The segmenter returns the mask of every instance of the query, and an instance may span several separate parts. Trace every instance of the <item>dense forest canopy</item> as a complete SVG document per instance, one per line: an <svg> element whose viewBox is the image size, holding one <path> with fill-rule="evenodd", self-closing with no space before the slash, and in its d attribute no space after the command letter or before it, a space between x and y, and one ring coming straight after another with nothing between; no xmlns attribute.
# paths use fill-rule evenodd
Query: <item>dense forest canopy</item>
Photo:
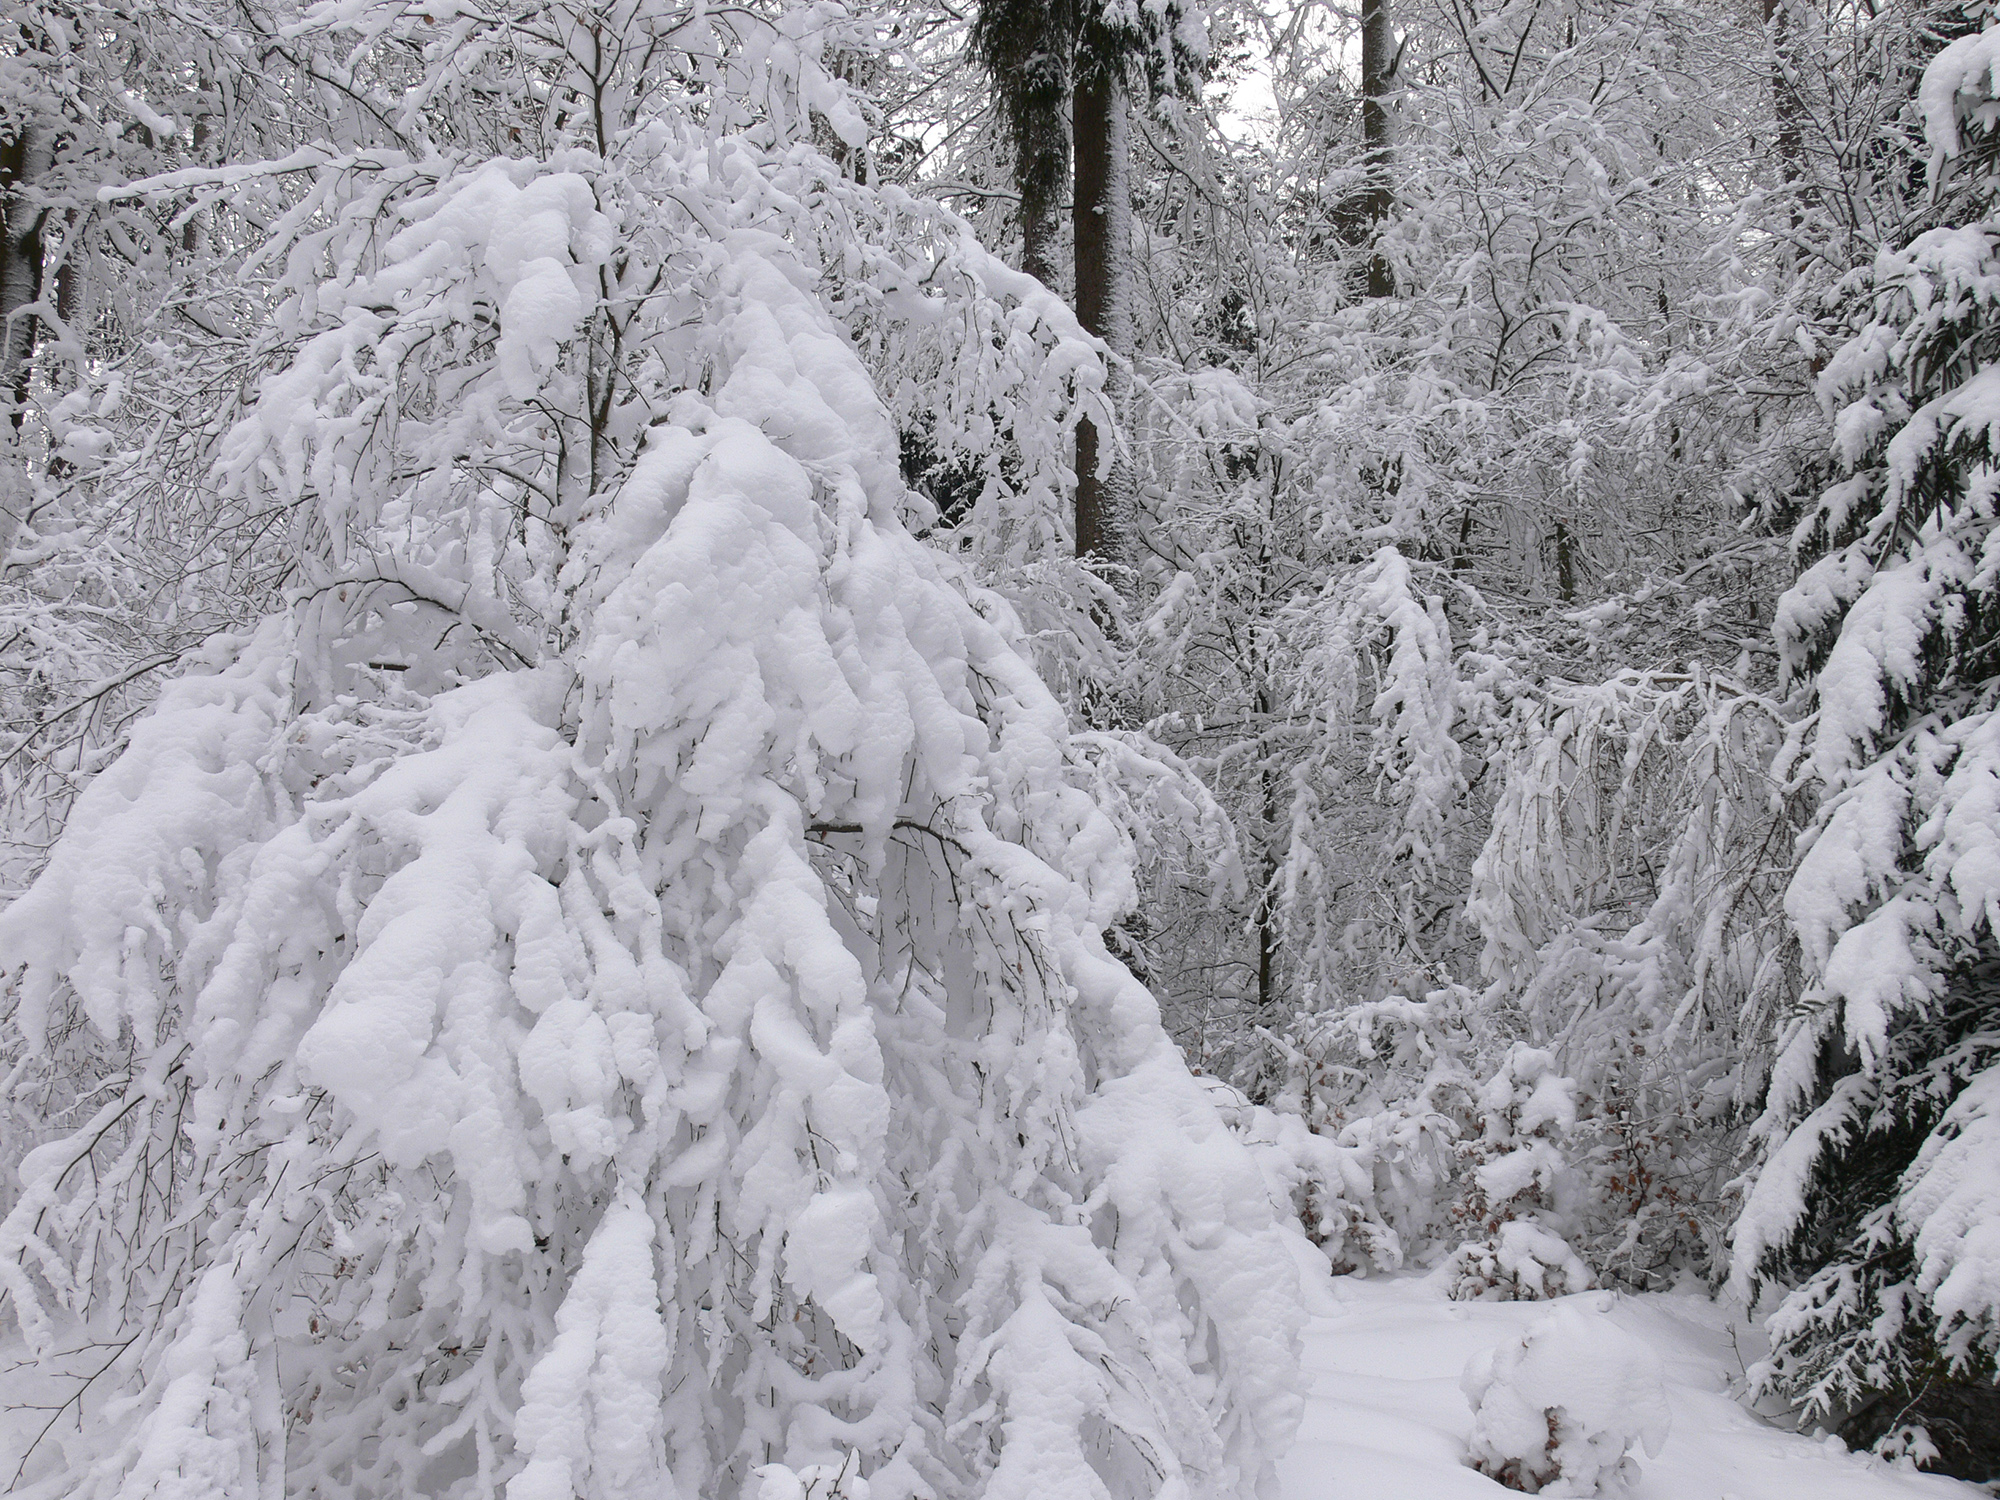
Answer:
<svg viewBox="0 0 2000 1500"><path fill-rule="evenodd" d="M2000 1333L2000 584L2000 32L1985 0L1364 0L1351 4L677 0L5 0L0 92L0 1319L61 1395L11 1483L45 1496L1167 1497L1263 1494L1298 1421L1299 1257L1353 1273L1437 1267L1464 1299L1704 1284L1757 1309L1772 1341L1748 1393L1902 1453L1926 1403L1993 1388ZM1971 1463L1939 1417L1935 1461Z"/></svg>

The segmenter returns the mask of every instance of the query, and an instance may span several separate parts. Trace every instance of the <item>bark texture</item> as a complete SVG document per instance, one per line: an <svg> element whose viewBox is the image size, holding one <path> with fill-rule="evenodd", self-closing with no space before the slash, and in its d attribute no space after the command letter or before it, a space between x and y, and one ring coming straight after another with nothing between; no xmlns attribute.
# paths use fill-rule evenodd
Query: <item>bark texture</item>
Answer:
<svg viewBox="0 0 2000 1500"><path fill-rule="evenodd" d="M8 421L0 431L0 567L4 562L28 516L33 493L20 440L39 321L25 310L39 299L42 288L44 206L33 191L53 163L54 137L45 126L28 125L0 144L0 387L8 394Z"/></svg>
<svg viewBox="0 0 2000 1500"><path fill-rule="evenodd" d="M1397 53L1388 0L1362 0L1362 113L1365 181L1364 212L1372 240L1395 206L1392 182L1393 160L1388 100L1393 84ZM1378 246L1371 251L1367 287L1369 297L1384 297L1394 294L1393 268Z"/></svg>
<svg viewBox="0 0 2000 1500"><path fill-rule="evenodd" d="M1075 203L1074 226L1075 309L1083 328L1103 339L1121 360L1130 350L1130 267L1129 122L1127 97L1114 67L1097 67L1079 79L1074 96ZM1076 555L1110 561L1122 559L1127 539L1129 478L1116 465L1099 474L1106 437L1086 418L1077 427L1077 484L1075 504ZM1124 384L1119 364L1113 361L1110 390L1115 404Z"/></svg>
<svg viewBox="0 0 2000 1500"><path fill-rule="evenodd" d="M1771 48L1770 74L1776 130L1776 154L1781 180L1793 194L1790 212L1792 227L1797 230L1803 220L1805 201L1810 191L1807 179L1804 143L1805 107L1797 88L1793 35L1793 20L1787 0L1763 0L1763 20Z"/></svg>
<svg viewBox="0 0 2000 1500"><path fill-rule="evenodd" d="M1070 100L1073 18L1068 0L983 0L974 27L974 47L993 84L1014 150L1014 184L1020 198L1019 221L1023 237L1022 268L1051 288L1059 289L1060 221L1070 179L1070 147L1066 117Z"/></svg>
<svg viewBox="0 0 2000 1500"><path fill-rule="evenodd" d="M0 320L5 320L4 353L0 353L0 369L16 403L12 423L18 432L28 368L34 350L39 322L21 311L40 298L43 259L42 232L47 212L33 191L53 162L53 137L45 127L28 126L0 145L0 215L4 215L4 233L0 233Z"/></svg>

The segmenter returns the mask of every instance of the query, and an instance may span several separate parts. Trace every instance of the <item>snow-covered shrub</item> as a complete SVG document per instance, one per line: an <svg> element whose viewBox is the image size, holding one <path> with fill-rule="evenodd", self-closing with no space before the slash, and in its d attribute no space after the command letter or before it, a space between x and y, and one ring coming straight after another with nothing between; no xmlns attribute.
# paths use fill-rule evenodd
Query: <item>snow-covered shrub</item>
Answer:
<svg viewBox="0 0 2000 1500"><path fill-rule="evenodd" d="M1282 1033L1264 1032L1259 1083L1278 1115L1301 1120L1324 1146L1316 1168L1300 1186L1301 1219L1340 1271L1393 1270L1405 1264L1428 1264L1458 1242L1452 1213L1463 1178L1461 1144L1479 1131L1478 1082L1470 1070L1471 1028L1467 991L1446 988L1417 999L1400 996L1297 1018Z"/></svg>
<svg viewBox="0 0 2000 1500"><path fill-rule="evenodd" d="M1519 1338L1474 1357L1460 1379L1474 1418L1468 1463L1510 1489L1552 1496L1593 1497L1636 1478L1639 1466L1630 1451L1641 1446L1648 1457L1658 1457L1671 1423L1659 1357L1600 1314L1572 1301L1556 1307L1530 1325Z"/></svg>
<svg viewBox="0 0 2000 1500"><path fill-rule="evenodd" d="M1298 1019L1282 1033L1265 1033L1258 1081L1273 1110L1304 1119L1331 1150L1303 1182L1298 1201L1305 1224L1342 1271L1453 1261L1455 1295L1472 1298L1558 1297L1631 1274L1632 1247L1654 1245L1662 1232L1650 1219L1683 1188L1644 1180L1650 1166L1716 1144L1685 1139L1706 1126L1723 1143L1729 1131L1691 1112L1638 1123L1613 1094L1592 1098L1563 1070L1549 1050L1505 1040L1508 1011L1481 1011L1472 992L1452 987L1415 1000L1401 996ZM1641 1130L1680 1141L1638 1137Z"/></svg>
<svg viewBox="0 0 2000 1500"><path fill-rule="evenodd" d="M1479 1010L1473 992L1455 986L1415 999L1399 996L1298 1019L1283 1033L1265 1033L1260 1082L1274 1112L1304 1120L1325 1147L1302 1180L1298 1201L1304 1223L1341 1271L1393 1268L1453 1258L1455 1295L1470 1298L1550 1298L1584 1290L1597 1282L1566 1237L1591 1223L1590 1177L1576 1167L1577 1087L1547 1051L1504 1040L1505 1016Z"/></svg>
<svg viewBox="0 0 2000 1500"><path fill-rule="evenodd" d="M1970 1479L1991 1489L1991 1476L2000 1476L2000 1384L1984 1379L1951 1379L1932 1376L1915 1390L1884 1390L1846 1412L1835 1430L1843 1442L1853 1451L1868 1451L1907 1468L1923 1468L1947 1475Z"/></svg>
<svg viewBox="0 0 2000 1500"><path fill-rule="evenodd" d="M753 1472L757 1487L749 1500L871 1500L872 1488L850 1458L841 1464L814 1464L797 1471L781 1464L762 1465Z"/></svg>
<svg viewBox="0 0 2000 1500"><path fill-rule="evenodd" d="M1604 682L1516 695L1502 788L1474 875L1467 910L1483 935L1484 1005L1518 1014L1526 1040L1571 1079L1572 1116L1559 1131L1570 1183L1559 1229L1601 1278L1646 1288L1669 1282L1684 1269L1714 1275L1722 1259L1737 1149L1761 1088L1773 1019L1795 989L1796 947L1781 916L1782 854L1795 825L1790 804L1762 768L1780 745L1783 706L1733 677L1698 669L1670 674L1620 673Z"/></svg>
<svg viewBox="0 0 2000 1500"><path fill-rule="evenodd" d="M1478 1094L1483 1124L1480 1136L1461 1147L1469 1171L1452 1213L1468 1238L1453 1255L1453 1297L1470 1300L1540 1300L1585 1291L1594 1279L1561 1234L1581 1213L1581 1185L1567 1155L1565 1137L1577 1121L1574 1081L1560 1072L1549 1052L1516 1044Z"/></svg>
<svg viewBox="0 0 2000 1500"><path fill-rule="evenodd" d="M1904 1423L1895 1427L1874 1443L1870 1449L1875 1455L1906 1469L1919 1470L1934 1462L1940 1455L1940 1450L1924 1425Z"/></svg>
<svg viewBox="0 0 2000 1500"><path fill-rule="evenodd" d="M1549 1300L1585 1291L1595 1285L1595 1277L1566 1240L1536 1219L1512 1219L1503 1221L1476 1240L1461 1245L1450 1257L1450 1295L1458 1300L1517 1301Z"/></svg>
<svg viewBox="0 0 2000 1500"><path fill-rule="evenodd" d="M1296 1218L1310 1240L1327 1254L1333 1271L1343 1274L1398 1270L1404 1263L1403 1238L1384 1216L1389 1203L1379 1194L1373 1154L1361 1145L1310 1130L1296 1113L1257 1105L1227 1083L1205 1080L1226 1120L1260 1166L1271 1201Z"/></svg>
<svg viewBox="0 0 2000 1500"><path fill-rule="evenodd" d="M1484 1129L1475 1153L1474 1181L1488 1213L1502 1217L1527 1206L1559 1214L1564 1208L1566 1164L1558 1145L1564 1133L1576 1124L1575 1081L1560 1072L1551 1053L1517 1043L1479 1093Z"/></svg>
<svg viewBox="0 0 2000 1500"><path fill-rule="evenodd" d="M0 1056L33 1134L0 1235L3 1306L35 1358L101 1353L25 1469L31 1494L521 1500L760 1496L1220 1497L1256 1494L1297 1419L1295 1266L1261 1176L1101 935L1133 903L1132 848L1090 790L1098 780L1006 604L909 531L927 509L901 482L897 426L865 362L970 338L963 410L1003 404L1022 447L1048 456L1102 368L1061 306L985 255L943 210L855 184L802 142L811 118L859 127L818 55L847 32L836 7L698 16L634 1L580 23L569 7L316 7L305 21L353 44L345 79L411 132L464 90L476 141L500 99L530 113L510 136L547 154L489 157L455 137L179 178L159 191L300 195L264 253L289 269L259 400L218 445L214 485L292 527L300 586L226 662L176 681L82 798L44 874L0 916ZM994 342L1039 395L1015 400Z"/></svg>

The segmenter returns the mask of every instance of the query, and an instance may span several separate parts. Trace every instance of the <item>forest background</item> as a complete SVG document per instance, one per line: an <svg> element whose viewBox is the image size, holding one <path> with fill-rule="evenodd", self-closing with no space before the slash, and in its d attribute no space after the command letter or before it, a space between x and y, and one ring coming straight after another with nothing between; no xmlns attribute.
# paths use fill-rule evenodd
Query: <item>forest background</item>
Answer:
<svg viewBox="0 0 2000 1500"><path fill-rule="evenodd" d="M261 1221L243 1162L320 1151L326 1262L493 1301L465 1265L546 1244L570 1200L489 1182L433 1265L408 1182L363 1212L348 1110L417 1111L427 1075L370 1080L370 1031L267 1036L256 1007L359 1003L347 974L405 911L397 870L499 890L501 856L406 834L451 798L416 770L470 742L513 745L486 831L532 848L560 908L509 895L493 935L422 964L492 966L542 1021L518 1044L522 1130L554 1171L618 1170L576 1220L611 1288L628 1208L718 1278L684 1309L705 1340L743 1260L745 1339L798 1297L799 1348L733 1368L734 1408L665 1418L653 1437L690 1474L743 1470L761 1380L772 1411L911 1400L868 1358L884 1339L947 1347L1018 1320L951 1322L836 1274L776 1269L780 1241L970 1243L838 1208L836 1184L916 1170L869 1156L895 1133L742 1020L775 1072L714 1087L734 1153L756 1145L759 1111L821 1099L761 1252L651 1202L615 1107L663 1120L619 1027L573 1018L521 978L538 920L582 933L549 972L601 973L614 926L646 985L702 989L702 961L641 954L646 919L728 967L723 919L781 932L728 870L846 903L829 930L911 933L905 971L1013 989L1046 962L1074 995L1126 993L1091 967L1097 928L1204 1083L1177 1120L1215 1109L1340 1271L1446 1265L1462 1297L1729 1283L1770 1320L1756 1391L1873 1444L1927 1416L1947 1467L1975 1462L1950 1404L1989 1398L2000 1339L2000 727L1996 707L2000 49L1985 4L1367 0L1360 10L1018 0L921 5L117 4L9 4L0 91L5 433L0 502L0 1048L7 1071L6 1295L23 1332L109 1320L65 1349L112 1351L77 1381L159 1396L196 1346L221 1370L217 1265L270 1277L296 1206ZM394 1378L451 1389L470 1426L412 1429L393 1464L349 1431L311 1449L325 1493L390 1493L464 1442L453 1482L528 1484L561 1401L514 1356L571 1328L551 1302ZM609 505L621 486L686 515L712 458L751 499L796 483L831 520L715 536L711 572L649 575L633 558L667 528ZM885 1494L1006 1467L963 1436L1029 1398L992 1351L924 1443L841 1428ZM993 738L953 768L926 709L830 708L808 677L856 654L972 694ZM970 1182L1062 1180L1070 1117L1022 1083L1005 1107L1048 1131L961 1120ZM892 636L801 625L729 556L790 579L789 529L856 621L886 588L910 617ZM1162 1064L1110 1021L1067 1053L1047 1019L1019 1021L1022 1056L1069 1058L1079 1093ZM994 845L1030 844L1087 895L1070 908L938 809L999 797ZM758 842L769 780L808 784L787 838L815 885ZM80 1463L108 1495L169 1463L141 1437ZM316 937L249 959L224 929L312 910ZM809 1031L836 1057L843 1000L808 998L829 963L790 955ZM1165 1407L1088 1441L1168 1468ZM851 1063L868 1085L945 1101L958 1082ZM787 736L729 680L745 672L817 727ZM789 478L729 447L729 422L781 435ZM541 806L557 739L583 758L566 812ZM1207 1471L1255 1474L1274 1438L1236 1433ZM566 661L582 686L467 692ZM647 1150L683 1160L705 1117L691 1105ZM215 1373L252 1437L305 1416L267 1413ZM1216 1410L1268 1400L1247 1375L1200 1389ZM1167 1360L1137 1327L1100 1335L1137 1365ZM403 1370L400 1303L366 1358ZM396 1171L443 1148L408 1123Z"/></svg>

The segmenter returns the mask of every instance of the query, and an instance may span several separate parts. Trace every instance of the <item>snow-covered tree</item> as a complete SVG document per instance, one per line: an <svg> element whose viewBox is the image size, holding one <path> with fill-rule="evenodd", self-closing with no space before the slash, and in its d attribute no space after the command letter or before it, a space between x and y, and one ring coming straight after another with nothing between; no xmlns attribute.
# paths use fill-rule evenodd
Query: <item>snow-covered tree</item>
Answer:
<svg viewBox="0 0 2000 1500"><path fill-rule="evenodd" d="M116 725L144 700L144 680L200 634L201 607L148 612L139 598L159 592L164 563L140 528L111 521L112 506L89 504L67 483L78 456L64 451L61 431L90 378L174 339L180 277L200 237L193 225L105 195L133 179L184 163L221 109L223 50L186 17L112 7L9 4L0 23L9 39L0 57L0 515L0 891L13 892L37 863L79 780L96 767ZM262 122L255 107L239 114L239 132Z"/></svg>
<svg viewBox="0 0 2000 1500"><path fill-rule="evenodd" d="M1090 791L1102 771L1034 672L1014 612L910 531L935 517L899 476L899 418L921 407L933 438L992 466L986 502L1003 510L1059 473L1063 432L1102 386L1096 348L1040 286L996 262L942 209L858 184L808 143L816 129L856 142L865 128L826 57L870 44L866 21L832 6L685 13L652 3L443 8L390 1L314 7L284 21L286 45L343 59L327 82L380 128L133 185L261 222L275 309L255 335L268 373L210 453L214 491L287 535L297 561L283 605L173 684L81 798L45 872L0 918L0 1048L9 1076L0 1278L8 1317L70 1401L25 1460L18 1489L54 1496L759 1495L1126 1497L1256 1494L1296 1420L1294 1268L1264 1180L1099 934L1134 901L1130 843Z"/></svg>
<svg viewBox="0 0 2000 1500"><path fill-rule="evenodd" d="M225 198L190 181L137 194L131 185L184 170L285 160L301 148L407 147L366 81L367 64L324 28L293 28L290 12L251 0L227 6L10 5L0 82L0 179L10 237L0 302L10 333L3 471L12 476L0 523L0 888L12 893L37 868L77 789L101 765L163 674L192 659L210 637L255 618L293 579L299 561L279 515L233 505L207 482L215 444L241 413L274 353L260 333L272 308L273 267L255 254L296 205L306 160L288 172L254 173Z"/></svg>
<svg viewBox="0 0 2000 1500"><path fill-rule="evenodd" d="M1363 298L1370 265L1343 237L1370 186L1344 167L1361 147L1361 103L1336 75L1290 99L1269 147L1221 145L1177 172L1156 168L1167 219L1150 227L1148 340L1134 425L1153 585L1142 642L1155 732L1204 770L1239 824L1256 894L1230 953L1191 953L1189 971L1226 963L1262 1011L1472 981L1481 940L1459 920L1511 737L1562 716L1515 710L1554 677L1569 689L1640 653L1669 674L1706 655L1727 672L1755 623L1735 617L1744 557L1711 542L1736 511L1720 479L1750 424L1728 410L1741 370L1719 369L1710 345L1728 301L1712 296L1731 208L1713 184L1742 178L1734 119L1679 81L1718 57L1718 38L1676 11L1576 6L1573 23L1538 29L1497 97L1442 11L1410 7L1399 74L1396 212L1379 241L1398 261L1396 297ZM1717 79L1760 89L1761 77L1717 61ZM1686 618L1656 619L1690 586Z"/></svg>
<svg viewBox="0 0 2000 1500"><path fill-rule="evenodd" d="M1721 1269L1743 1134L1760 1105L1774 1022L1799 987L1797 952L1781 908L1793 839L1816 799L1766 774L1789 720L1769 640L1769 607L1787 572L1781 544L1740 524L1796 474L1816 335L1772 219L1794 203L1770 185L1771 73L1756 18L1716 9L1584 5L1501 11L1468 32L1445 7L1398 6L1395 208L1376 242L1397 259L1395 297L1370 299L1351 230L1371 185L1351 167L1368 140L1350 30L1329 19L1319 68L1275 66L1280 113L1270 138L1222 143L1184 163L1150 135L1155 198L1135 435L1155 571L1141 638L1152 730L1206 779L1235 824L1241 859L1208 885L1168 868L1142 938L1190 1049L1276 1108L1297 1109L1348 1155L1306 1215L1344 1264L1436 1258L1466 1240L1497 1268L1506 1237L1555 1236L1544 1266L1579 1257L1597 1277L1643 1286ZM1495 1161L1514 1152L1515 1065L1525 1047L1567 1083L1571 1114L1536 1128L1549 1168L1526 1187L1496 1193ZM1856 58L1899 54L1888 38L1847 39Z"/></svg>
<svg viewBox="0 0 2000 1500"><path fill-rule="evenodd" d="M1996 1008L1994 787L2000 783L1991 624L1996 606L1994 480L2000 452L2000 375L1991 334L2000 311L2000 220L1993 215L2000 32L1982 31L1946 45L1925 71L1919 97L1933 151L1935 226L1881 253L1846 284L1852 335L1828 363L1820 384L1835 435L1835 456L1794 537L1809 564L1779 606L1779 641L1808 705L1780 766L1824 798L1784 898L1806 961L1807 988L1785 1023L1759 1135L1762 1158L1734 1240L1738 1284L1776 1283L1785 1295L1772 1321L1773 1355L1759 1376L1815 1413L1840 1412L1871 1393L1911 1392L1933 1378L1992 1378L2000 1331L1995 1242L2000 1233L2000 1008Z"/></svg>

